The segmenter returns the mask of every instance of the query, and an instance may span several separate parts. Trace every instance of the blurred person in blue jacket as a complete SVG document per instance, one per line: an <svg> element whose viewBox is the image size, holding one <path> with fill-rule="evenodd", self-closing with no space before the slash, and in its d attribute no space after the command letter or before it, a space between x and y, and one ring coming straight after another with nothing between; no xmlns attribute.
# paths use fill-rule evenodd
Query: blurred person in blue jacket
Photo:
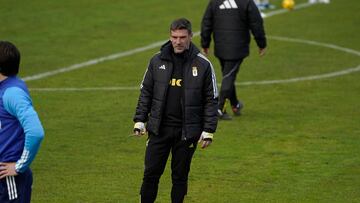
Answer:
<svg viewBox="0 0 360 203"><path fill-rule="evenodd" d="M31 192L33 179L32 172L29 167L37 153L41 142L44 136L44 131L38 116L33 107L31 98L25 82L17 77L20 61L20 52L12 43L5 41L0 41L0 203L27 203L31 201Z"/></svg>
<svg viewBox="0 0 360 203"><path fill-rule="evenodd" d="M255 3L260 10L273 9L275 8L275 6L271 4L270 4L269 0L254 0Z"/></svg>

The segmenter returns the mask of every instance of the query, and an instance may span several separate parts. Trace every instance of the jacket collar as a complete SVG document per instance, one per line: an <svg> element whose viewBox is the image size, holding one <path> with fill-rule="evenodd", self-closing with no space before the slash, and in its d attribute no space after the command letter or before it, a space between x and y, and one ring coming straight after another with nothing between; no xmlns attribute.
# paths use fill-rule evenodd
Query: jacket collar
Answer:
<svg viewBox="0 0 360 203"><path fill-rule="evenodd" d="M173 48L170 40L163 44L160 50L160 57L161 59L171 61L172 59ZM199 50L195 45L191 42L188 50L185 51L185 58L190 59L191 59L195 58L200 51Z"/></svg>

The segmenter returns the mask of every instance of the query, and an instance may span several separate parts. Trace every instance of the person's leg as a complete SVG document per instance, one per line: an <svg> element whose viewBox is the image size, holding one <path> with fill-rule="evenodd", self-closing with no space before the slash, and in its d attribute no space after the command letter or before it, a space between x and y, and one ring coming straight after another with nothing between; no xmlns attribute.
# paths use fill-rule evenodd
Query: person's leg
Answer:
<svg viewBox="0 0 360 203"><path fill-rule="evenodd" d="M236 88L234 87L232 95L233 95L230 100L231 106L231 110L232 108L233 113L235 116L239 116L241 115L241 111L243 107L244 106L242 101L238 99L237 100Z"/></svg>
<svg viewBox="0 0 360 203"><path fill-rule="evenodd" d="M229 98L231 105L232 106L236 106L239 102L238 98L237 98L235 82L238 71L239 73L241 62L242 64L243 59L236 61L235 65L234 66L236 70L233 74L233 80L230 94Z"/></svg>
<svg viewBox="0 0 360 203"><path fill-rule="evenodd" d="M174 146L172 149L172 158L171 162L172 176L172 186L171 195L172 203L183 203L185 197L187 193L188 176L190 169L191 161L197 145L197 140L194 139L190 140L181 140L181 128L179 128L177 138L173 141L175 141Z"/></svg>
<svg viewBox="0 0 360 203"><path fill-rule="evenodd" d="M237 104L238 102L236 90L235 84L233 84L232 90L230 94L230 98L229 98L231 106L233 106Z"/></svg>
<svg viewBox="0 0 360 203"><path fill-rule="evenodd" d="M14 190L9 190L8 188L10 181L8 180L11 180L11 183L15 182L15 180L14 176L10 177L6 177L2 179L0 179L0 202L3 203L10 203L15 197L11 194L13 194L12 191ZM17 192L16 195L17 197Z"/></svg>
<svg viewBox="0 0 360 203"><path fill-rule="evenodd" d="M229 101L230 99L231 108L235 116L237 116L241 115L241 109L243 108L243 104L241 100L238 99L236 91L235 81L234 81L232 85L233 85L232 90L230 94ZM236 80L237 73L239 72L243 59L240 60L236 62L238 63L234 66L238 66L237 71L235 73L235 80Z"/></svg>
<svg viewBox="0 0 360 203"><path fill-rule="evenodd" d="M221 83L219 98L219 104L218 109L222 111L223 113L225 103L226 101L226 96L224 92L221 91L223 91L222 88L223 85ZM222 76L223 76L227 73L223 72L225 71L225 60L219 58L220 63L221 67Z"/></svg>
<svg viewBox="0 0 360 203"><path fill-rule="evenodd" d="M4 178L0 180L0 202L3 203L30 203L31 199L32 184L33 180L32 177L32 173L30 169L28 169L23 173L19 174L16 176L9 176Z"/></svg>
<svg viewBox="0 0 360 203"><path fill-rule="evenodd" d="M149 138L145 154L145 167L143 181L140 192L141 198L141 203L153 203L156 198L158 190L158 186L159 180L165 168L169 153L170 153L171 143L168 141L170 140L171 128L167 127L162 127L158 136L149 133Z"/></svg>
<svg viewBox="0 0 360 203"><path fill-rule="evenodd" d="M226 99L229 99L231 103L232 104L236 105L238 102L236 94L235 82L237 73L238 73L240 65L243 59L239 60L231 60L233 61L224 60L220 59L221 64L222 68L222 74L223 76L221 84L220 92L219 105L219 109L223 111L224 113L224 107Z"/></svg>
<svg viewBox="0 0 360 203"><path fill-rule="evenodd" d="M32 171L29 169L24 172L25 173L20 174L17 176L15 176L16 182L20 184L17 184L17 188L19 195L18 201L12 202L13 203L17 202L22 203L30 203L31 201L31 197L33 178Z"/></svg>

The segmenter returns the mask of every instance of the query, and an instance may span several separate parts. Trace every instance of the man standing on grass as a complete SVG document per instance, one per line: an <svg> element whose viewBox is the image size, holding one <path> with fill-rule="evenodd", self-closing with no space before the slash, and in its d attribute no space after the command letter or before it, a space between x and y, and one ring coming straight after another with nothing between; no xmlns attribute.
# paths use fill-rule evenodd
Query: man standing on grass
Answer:
<svg viewBox="0 0 360 203"><path fill-rule="evenodd" d="M186 19L182 18L173 21L170 27L170 41L166 42L161 48L160 52L151 59L141 85L141 91L134 119L134 135L139 136L144 135L147 129L148 133L148 138L145 157L145 167L143 181L140 193L142 203L153 203L157 195L159 180L164 170L169 155L171 150L172 156L171 162L172 176L172 186L171 195L172 203L182 203L187 192L188 175L190 170L190 164L198 142L200 142L202 148L206 148L212 143L213 135L217 126L217 117L216 113L218 92L217 91L215 74L211 63L199 51L191 41L193 33L192 34L191 23ZM147 123L145 130L145 123Z"/></svg>
<svg viewBox="0 0 360 203"><path fill-rule="evenodd" d="M208 54L212 35L213 34L215 49L215 56L220 60L222 74L222 78L218 110L219 119L230 120L231 116L226 111L225 104L227 99L230 100L232 112L236 115L240 115L240 112L243 107L243 104L237 97L235 85L236 77L242 62L249 54L250 32L254 35L255 40L259 49L259 55L262 56L266 53L266 39L263 24L263 20L256 5L253 0L211 0L209 3L202 20L201 31L201 44L203 51L206 55Z"/></svg>
<svg viewBox="0 0 360 203"><path fill-rule="evenodd" d="M12 43L5 41L0 41L0 203L29 203L31 199L32 177L32 173L29 167L37 152L44 135L43 129L37 114L33 108L31 99L26 85L23 81L16 77L19 69L20 58L20 54L18 50Z"/></svg>

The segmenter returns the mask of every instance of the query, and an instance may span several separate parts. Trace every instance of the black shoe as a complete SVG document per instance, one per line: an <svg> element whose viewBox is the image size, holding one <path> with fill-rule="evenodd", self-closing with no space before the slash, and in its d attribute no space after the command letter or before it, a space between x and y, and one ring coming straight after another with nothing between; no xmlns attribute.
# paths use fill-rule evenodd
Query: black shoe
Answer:
<svg viewBox="0 0 360 203"><path fill-rule="evenodd" d="M240 116L241 115L241 111L243 107L243 104L241 102L237 102L239 103L235 106L232 106L232 110L235 116Z"/></svg>
<svg viewBox="0 0 360 203"><path fill-rule="evenodd" d="M218 116L218 118L221 120L232 120L232 117L228 114L226 112L222 112L219 108L218 110L218 114L217 112Z"/></svg>

